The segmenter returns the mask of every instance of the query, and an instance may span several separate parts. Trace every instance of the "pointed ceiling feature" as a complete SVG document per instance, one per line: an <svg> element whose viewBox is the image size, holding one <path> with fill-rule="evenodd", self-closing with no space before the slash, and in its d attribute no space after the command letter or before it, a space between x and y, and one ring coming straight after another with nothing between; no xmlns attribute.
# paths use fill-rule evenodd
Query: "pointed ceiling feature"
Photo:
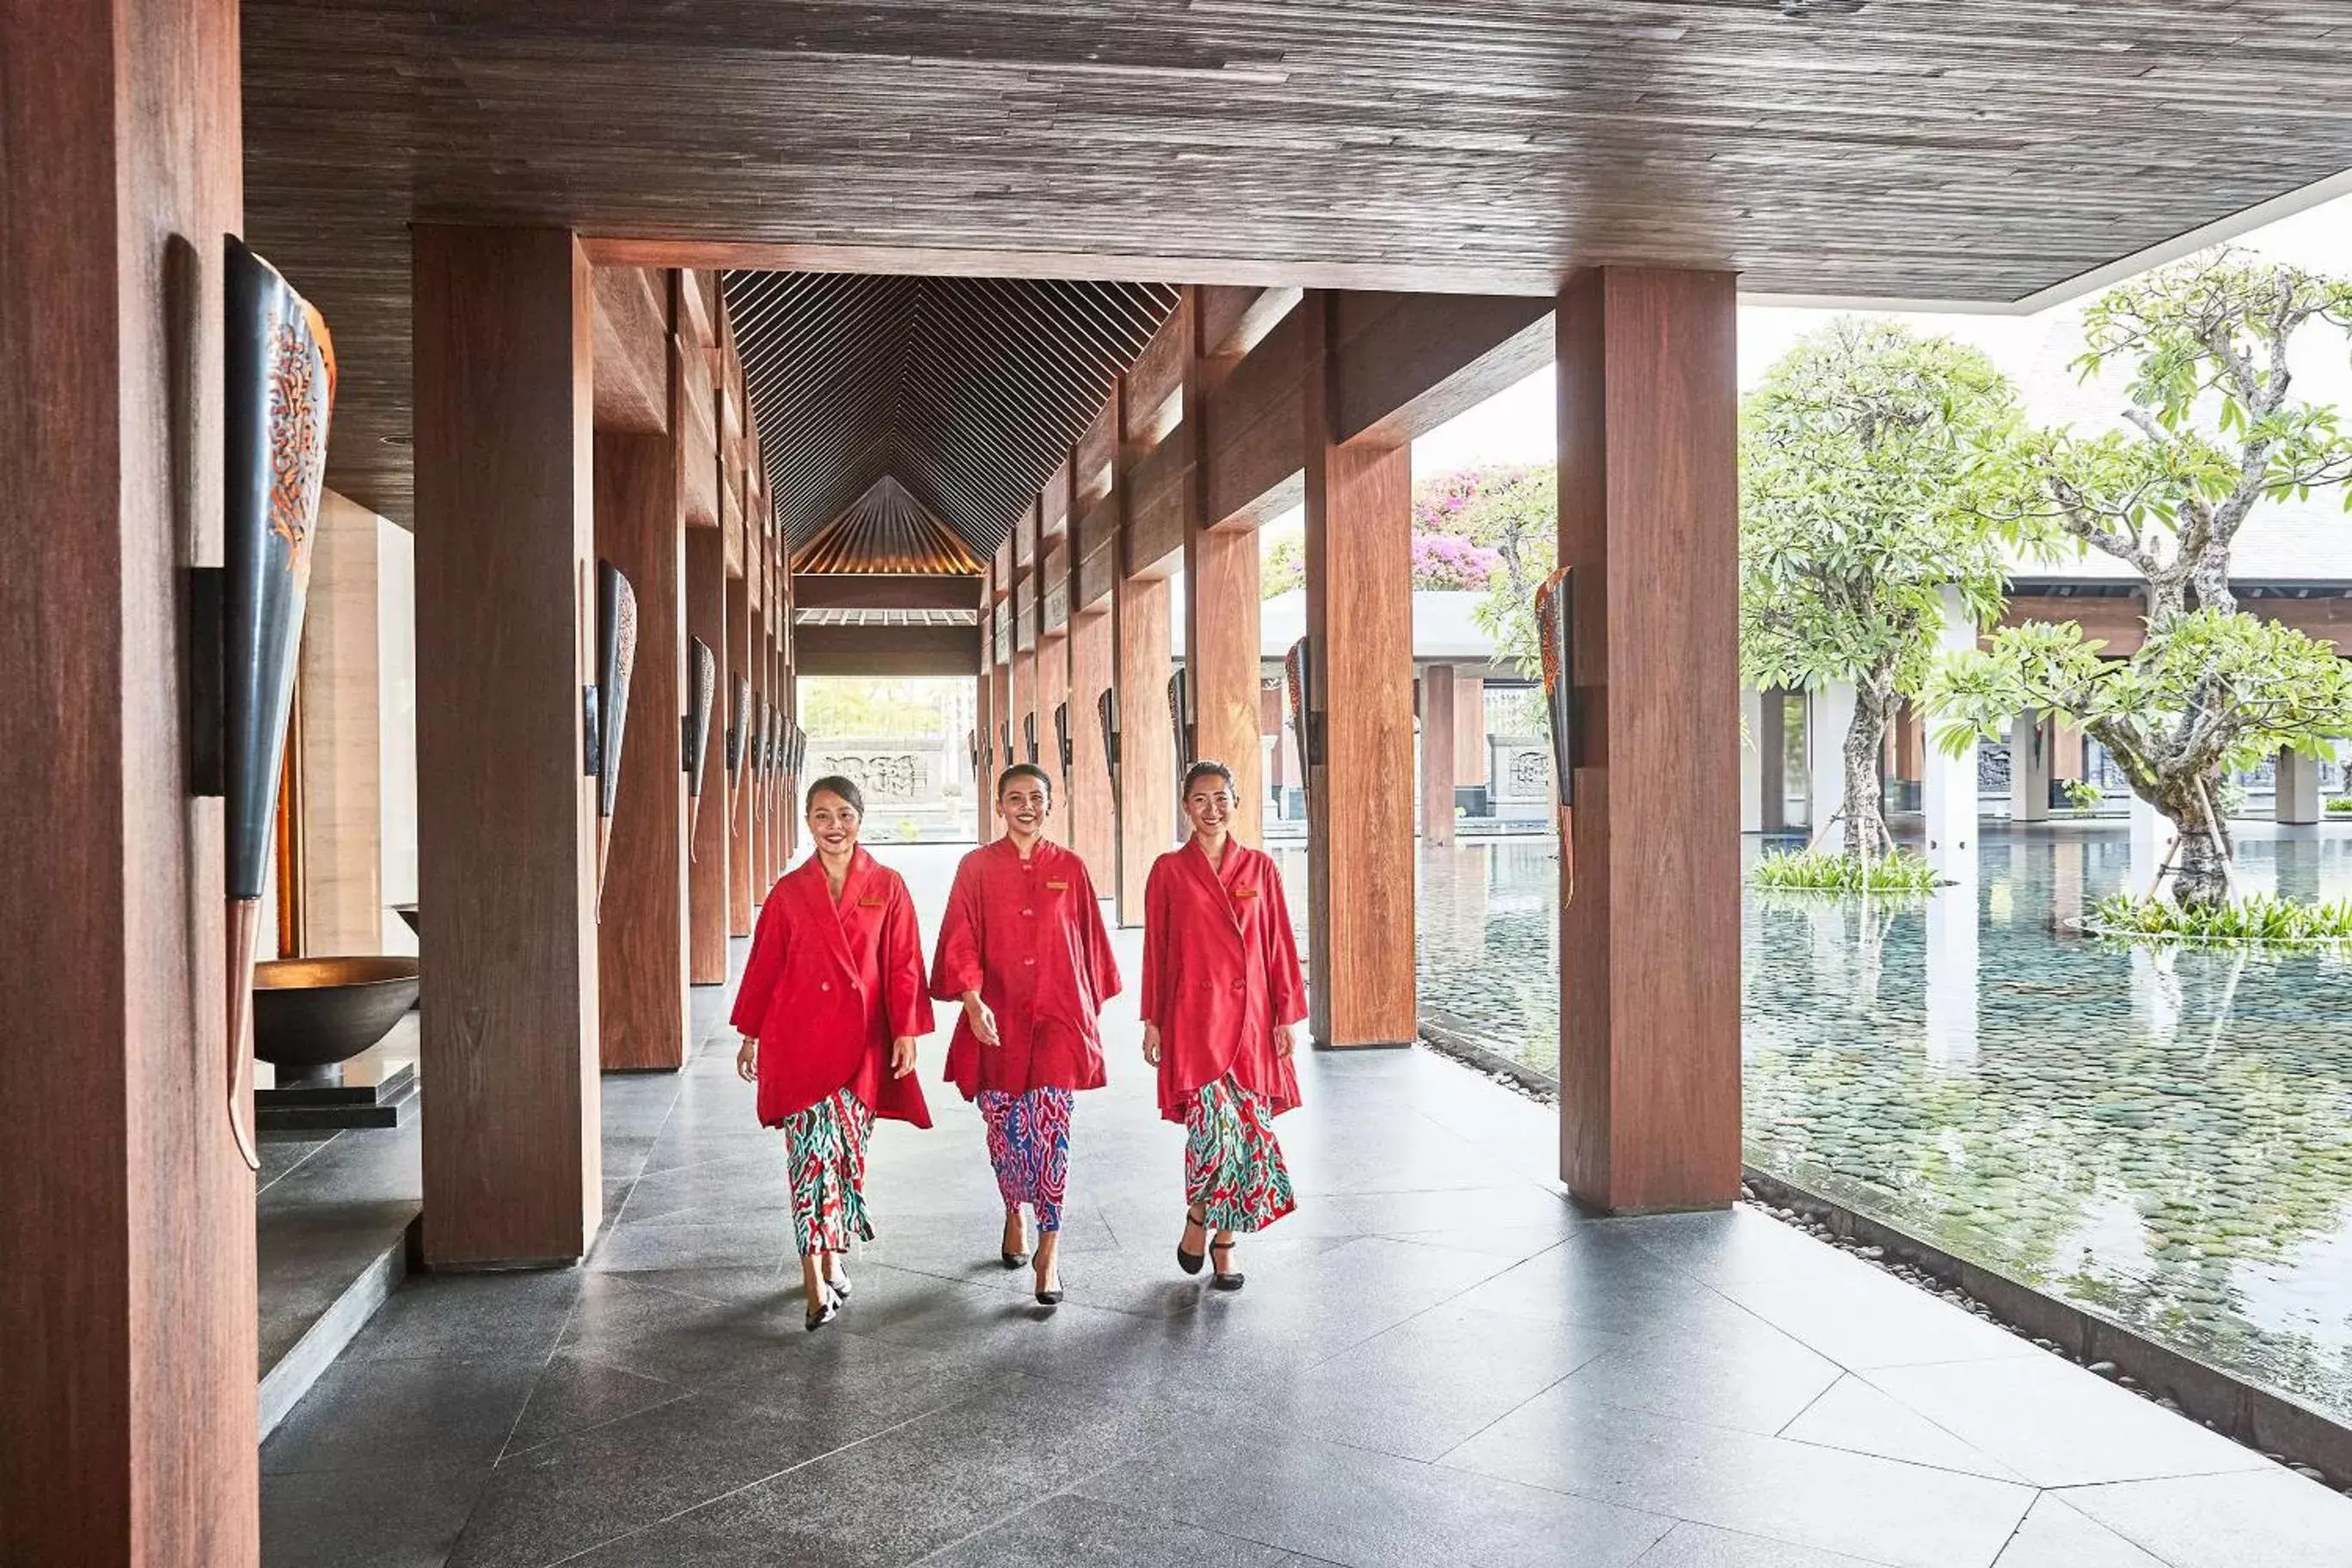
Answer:
<svg viewBox="0 0 2352 1568"><path fill-rule="evenodd" d="M782 529L796 544L812 537L887 477L982 558L992 552L1180 298L1172 285L734 270L723 279Z"/></svg>
<svg viewBox="0 0 2352 1568"><path fill-rule="evenodd" d="M983 564L964 540L919 502L895 479L885 475L796 550L792 564L794 574L978 575Z"/></svg>

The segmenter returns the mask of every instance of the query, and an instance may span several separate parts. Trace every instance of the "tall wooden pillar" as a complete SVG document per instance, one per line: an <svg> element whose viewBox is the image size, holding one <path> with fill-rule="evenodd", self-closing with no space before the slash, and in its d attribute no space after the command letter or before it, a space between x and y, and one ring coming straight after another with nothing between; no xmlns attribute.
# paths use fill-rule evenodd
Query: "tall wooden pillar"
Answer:
<svg viewBox="0 0 2352 1568"><path fill-rule="evenodd" d="M138 0L112 6L10 6L0 18L0 887L1 1098L10 1120L0 1155L0 1378L10 1416L0 1437L0 1563L254 1564L257 1560L254 1181L237 1152L226 1107L223 813L217 799L196 799L185 765L183 568L222 561L223 234L241 226L237 11L231 0Z"/></svg>
<svg viewBox="0 0 2352 1568"><path fill-rule="evenodd" d="M1407 784L1412 767L1410 445L1367 436L1343 445L1336 437L1337 380L1331 318L1335 299L1316 291L1301 301L1307 346L1305 389L1307 610L1318 690L1309 707L1321 715L1323 751L1309 774L1309 869L1312 1032L1318 1047L1404 1045L1416 1037L1412 801Z"/></svg>
<svg viewBox="0 0 2352 1568"><path fill-rule="evenodd" d="M1037 653L1034 646L1016 650L1012 662L1013 762L1042 761L1049 737L1037 713L1040 691Z"/></svg>
<svg viewBox="0 0 2352 1568"><path fill-rule="evenodd" d="M1422 836L1424 845L1442 847L1454 843L1454 801L1457 722L1455 670L1451 665L1431 665L1420 670Z"/></svg>
<svg viewBox="0 0 2352 1568"><path fill-rule="evenodd" d="M758 730L760 681L755 661L748 582L739 575L726 581L727 699L731 715L735 675L744 676L750 689L741 720L743 752L726 814L729 830L727 932L733 937L750 936L752 927L753 883L756 849L753 826L756 783L750 748Z"/></svg>
<svg viewBox="0 0 2352 1568"><path fill-rule="evenodd" d="M1113 612L1108 597L1073 616L1069 636L1071 679L1070 702L1074 755L1066 808L1069 840L1079 852L1098 890L1108 894L1117 888L1117 832L1110 780L1097 709L1098 694L1111 686L1114 675Z"/></svg>
<svg viewBox="0 0 2352 1568"><path fill-rule="evenodd" d="M671 436L598 433L593 442L596 550L628 579L636 594L637 643L598 921L601 1063L605 1070L673 1070L683 1065L688 1037L686 784L678 753L679 717L684 708L685 542L677 450Z"/></svg>
<svg viewBox="0 0 2352 1568"><path fill-rule="evenodd" d="M745 769L751 868L751 901L754 907L763 904L773 881L770 841L772 782L765 756L771 706L777 700L762 613L757 606L749 611L750 620L753 720L748 740Z"/></svg>
<svg viewBox="0 0 2352 1568"><path fill-rule="evenodd" d="M1477 787L1488 784L1489 764L1485 718L1485 682L1482 677L1464 677L1457 672L1455 679L1455 721L1456 742L1455 782L1458 787Z"/></svg>
<svg viewBox="0 0 2352 1568"><path fill-rule="evenodd" d="M1142 925L1145 885L1153 861L1174 843L1177 758L1167 688L1172 667L1171 586L1164 577L1122 575L1115 591L1115 652L1121 754L1118 784L1117 912L1121 926Z"/></svg>
<svg viewBox="0 0 2352 1568"><path fill-rule="evenodd" d="M691 800L688 878L688 976L695 984L722 984L727 979L730 885L730 828L725 771L725 733L730 685L730 648L726 618L725 537L722 530L698 527L686 531L687 632L711 649L716 670L707 742L702 758L702 794L698 807Z"/></svg>
<svg viewBox="0 0 2352 1568"><path fill-rule="evenodd" d="M1562 890L1561 1176L1580 1198L1610 1212L1725 1205L1738 1195L1740 1110L1735 278L1729 273L1603 268L1579 273L1560 293L1556 317L1559 401L1560 562L1574 570L1572 664L1581 745L1574 768L1573 886Z"/></svg>
<svg viewBox="0 0 2352 1568"><path fill-rule="evenodd" d="M443 1087L423 1124L424 1245L427 1262L441 1268L563 1263L584 1253L601 1213L593 781L583 776L583 688L591 679L595 614L591 485L590 283L585 256L567 231L417 225L413 230L420 896L433 960L423 968L422 1075Z"/></svg>
<svg viewBox="0 0 2352 1568"><path fill-rule="evenodd" d="M1185 313L1188 353L1183 384L1183 433L1194 458L1184 500L1185 658L1195 712L1195 755L1223 762L1234 772L1236 804L1232 831L1254 847L1262 841L1265 791L1260 706L1260 550L1255 522L1233 523L1212 515L1204 435L1206 397L1232 369L1235 357L1212 355L1198 290L1188 289L1180 309Z"/></svg>

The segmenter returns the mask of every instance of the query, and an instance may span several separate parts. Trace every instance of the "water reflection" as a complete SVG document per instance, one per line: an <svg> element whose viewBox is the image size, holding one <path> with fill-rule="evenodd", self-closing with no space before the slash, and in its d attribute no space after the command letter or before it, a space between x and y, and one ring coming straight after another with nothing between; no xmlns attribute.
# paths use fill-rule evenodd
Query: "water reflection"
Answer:
<svg viewBox="0 0 2352 1568"><path fill-rule="evenodd" d="M2208 1358L2233 1364L2345 1417L2352 1417L2352 967L2339 955L2120 952L2063 933L2062 923L2130 879L2129 832L2063 826L1984 837L1979 884L1899 904L1748 900L1743 918L1746 1122L1750 1159L1790 1174L1843 1185L1859 1200ZM1557 1066L1556 859L1548 842L1516 839L1425 853L1420 865L1421 980L1424 1016L1549 1070ZM2241 849L2248 885L2303 897L2352 897L2352 837L2249 825ZM1304 855L1293 851L1284 868L1304 884Z"/></svg>

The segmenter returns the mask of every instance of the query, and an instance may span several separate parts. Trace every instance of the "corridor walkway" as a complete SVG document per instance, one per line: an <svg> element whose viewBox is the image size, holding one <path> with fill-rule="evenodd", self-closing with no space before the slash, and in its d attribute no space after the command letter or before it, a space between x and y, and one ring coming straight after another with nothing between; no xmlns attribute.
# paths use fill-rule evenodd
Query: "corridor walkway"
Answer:
<svg viewBox="0 0 2352 1568"><path fill-rule="evenodd" d="M976 1116L936 1080L944 1036L927 1044L923 1069L940 1126L878 1132L872 1193L877 1230L840 1322L804 1333L776 1138L756 1128L716 992L698 996L703 1046L684 1075L604 1079L607 1226L588 1265L564 1273L413 1279L264 1447L265 1561L272 1566L406 1564L875 1568L905 1563L1107 1568L1471 1564L1667 1568L1835 1568L1858 1563L1937 1568L2257 1568L2352 1561L2352 1502L1752 1212L1597 1222L1575 1215L1555 1186L1552 1114L1424 1051L1322 1056L1301 1063L1307 1103L1281 1123L1302 1207L1237 1256L1249 1287L1224 1298L1174 1271L1181 1131L1157 1121L1130 1005L1113 1005L1110 1089L1080 1098L1062 1268L1069 1300L1047 1313L994 1260L1000 1213ZM882 848L915 886L929 935L956 850Z"/></svg>

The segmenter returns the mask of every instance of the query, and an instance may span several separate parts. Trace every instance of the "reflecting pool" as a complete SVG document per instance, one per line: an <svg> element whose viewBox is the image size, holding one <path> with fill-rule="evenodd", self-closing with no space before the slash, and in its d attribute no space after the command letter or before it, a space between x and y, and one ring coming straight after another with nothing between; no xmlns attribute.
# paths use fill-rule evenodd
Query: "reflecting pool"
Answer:
<svg viewBox="0 0 2352 1568"><path fill-rule="evenodd" d="M1748 896L1742 924L1746 1134L1750 1163L1826 1190L2149 1333L2352 1420L2352 959L2342 955L2120 952L2057 929L2127 879L2127 833L2086 824L2004 832L1987 825L1978 886L1896 905ZM1550 1072L1557 1068L1556 858L1549 842L1519 838L1424 852L1420 869L1420 976L1423 1017ZM2240 854L2248 885L2298 896L2352 897L2352 832L2245 825ZM1285 864L1303 889L1303 854Z"/></svg>

